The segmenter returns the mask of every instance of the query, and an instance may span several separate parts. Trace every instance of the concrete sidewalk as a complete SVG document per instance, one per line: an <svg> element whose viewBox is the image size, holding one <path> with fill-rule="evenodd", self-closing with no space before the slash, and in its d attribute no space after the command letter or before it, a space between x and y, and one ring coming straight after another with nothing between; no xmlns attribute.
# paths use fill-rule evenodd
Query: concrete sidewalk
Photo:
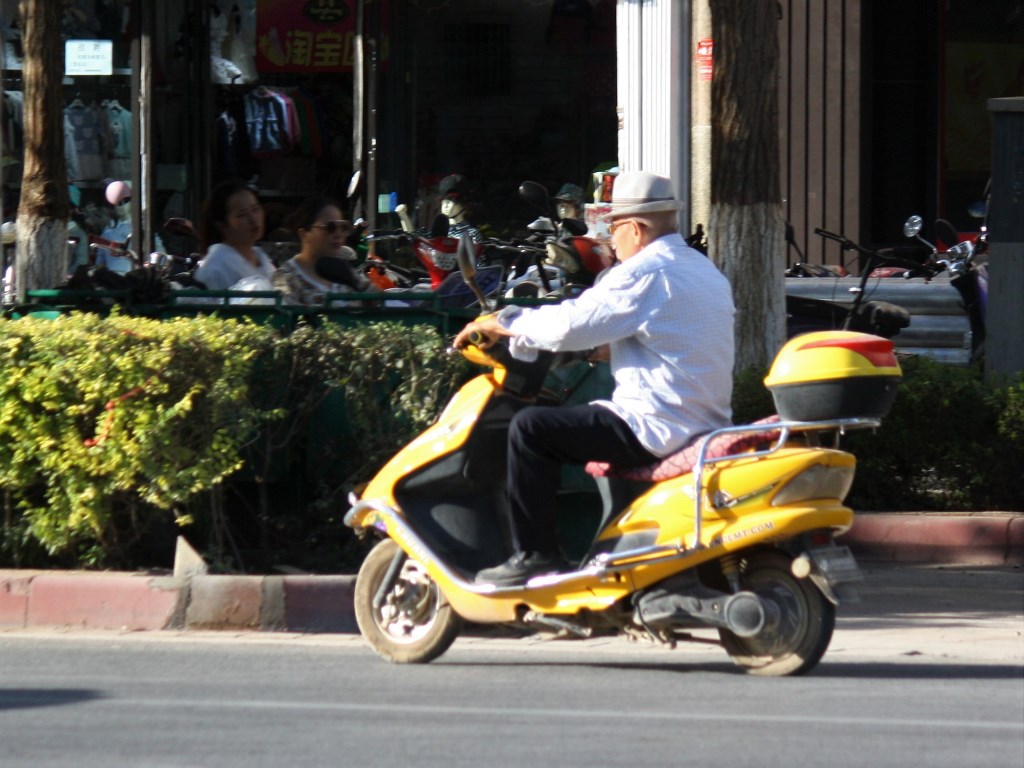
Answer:
<svg viewBox="0 0 1024 768"><path fill-rule="evenodd" d="M352 605L354 576L274 575L259 576L215 575L170 576L141 573L0 570L0 630L40 627L142 631L168 629L283 630L298 632L357 632ZM957 566L1024 567L1024 513L945 514L941 513L881 513L857 515L853 528L841 540L864 562Z"/></svg>

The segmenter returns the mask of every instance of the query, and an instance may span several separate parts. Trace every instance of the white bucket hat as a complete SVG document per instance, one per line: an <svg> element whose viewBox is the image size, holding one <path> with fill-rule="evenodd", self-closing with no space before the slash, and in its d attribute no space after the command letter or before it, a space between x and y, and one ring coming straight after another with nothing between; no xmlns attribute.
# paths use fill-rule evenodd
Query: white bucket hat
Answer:
<svg viewBox="0 0 1024 768"><path fill-rule="evenodd" d="M617 176L614 183L611 202L612 210L600 218L607 220L629 216L679 210L683 204L676 199L672 181L667 177L645 171L624 171Z"/></svg>

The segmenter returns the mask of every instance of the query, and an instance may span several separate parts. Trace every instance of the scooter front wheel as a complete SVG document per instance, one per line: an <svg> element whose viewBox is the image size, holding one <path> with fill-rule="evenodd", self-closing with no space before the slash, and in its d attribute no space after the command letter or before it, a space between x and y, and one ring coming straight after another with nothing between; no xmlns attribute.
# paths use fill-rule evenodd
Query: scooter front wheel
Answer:
<svg viewBox="0 0 1024 768"><path fill-rule="evenodd" d="M373 605L398 551L397 545L389 538L378 543L366 557L357 575L354 596L355 615L361 633L379 655L394 663L428 663L448 650L462 629L462 618L453 610L436 584L421 564L410 558L405 560L390 589L385 592L379 606Z"/></svg>
<svg viewBox="0 0 1024 768"><path fill-rule="evenodd" d="M741 563L741 581L743 588L757 594L765 606L767 617L764 628L754 637L742 638L725 629L719 630L721 643L735 663L754 675L777 676L802 674L815 666L824 654L831 640L835 622L835 608L809 579L799 579L792 575L790 558L780 552L760 551L747 556Z"/></svg>

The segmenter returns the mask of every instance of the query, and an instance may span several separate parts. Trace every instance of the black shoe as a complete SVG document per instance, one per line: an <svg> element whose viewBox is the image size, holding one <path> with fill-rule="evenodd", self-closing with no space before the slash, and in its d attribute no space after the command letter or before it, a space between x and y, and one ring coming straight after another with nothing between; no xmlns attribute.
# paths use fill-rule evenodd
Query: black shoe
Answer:
<svg viewBox="0 0 1024 768"><path fill-rule="evenodd" d="M538 552L516 552L504 563L494 567L482 570L475 576L475 584L492 584L500 586L514 585L524 583L530 578L538 575L567 570L570 565L561 556Z"/></svg>

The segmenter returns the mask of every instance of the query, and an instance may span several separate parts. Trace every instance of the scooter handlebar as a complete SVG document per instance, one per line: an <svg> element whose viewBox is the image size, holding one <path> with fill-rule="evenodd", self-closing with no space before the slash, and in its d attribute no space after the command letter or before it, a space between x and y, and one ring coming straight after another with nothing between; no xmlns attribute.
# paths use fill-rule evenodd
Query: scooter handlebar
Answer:
<svg viewBox="0 0 1024 768"><path fill-rule="evenodd" d="M492 345L485 349L481 346L486 340L486 336L478 331L473 331L469 335L464 346L457 348L469 361L479 365L494 366L499 366L507 369L509 365L515 363L505 339L500 338Z"/></svg>

